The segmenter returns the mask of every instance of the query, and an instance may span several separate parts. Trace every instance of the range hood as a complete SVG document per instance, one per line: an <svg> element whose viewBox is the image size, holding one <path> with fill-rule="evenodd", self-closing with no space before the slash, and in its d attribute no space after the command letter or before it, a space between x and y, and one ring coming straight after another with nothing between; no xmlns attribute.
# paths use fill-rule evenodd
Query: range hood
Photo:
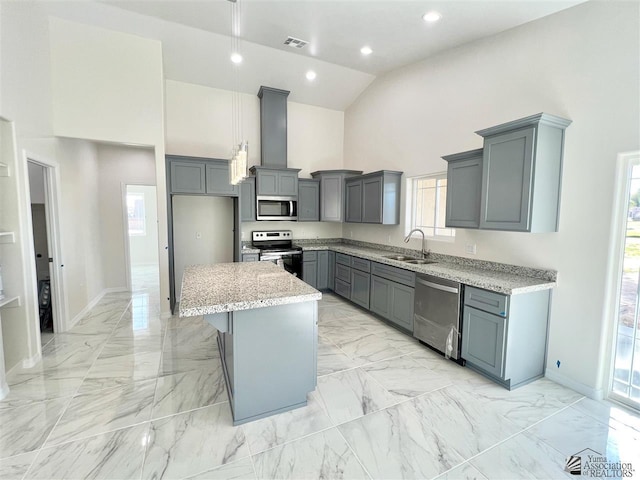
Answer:
<svg viewBox="0 0 640 480"><path fill-rule="evenodd" d="M261 166L275 168L287 168L287 98L290 92L289 91L263 86L261 86L258 93L260 100L260 121L261 151Z"/></svg>

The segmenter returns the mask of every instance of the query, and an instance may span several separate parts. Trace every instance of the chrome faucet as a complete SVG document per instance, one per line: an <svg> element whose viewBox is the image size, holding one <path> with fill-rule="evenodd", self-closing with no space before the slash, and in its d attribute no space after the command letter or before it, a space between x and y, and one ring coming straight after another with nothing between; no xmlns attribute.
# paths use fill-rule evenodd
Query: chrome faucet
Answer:
<svg viewBox="0 0 640 480"><path fill-rule="evenodd" d="M407 243L411 240L411 236L414 232L418 232L423 235L422 236L422 255L423 259L427 257L428 256L430 252L426 248L426 240L424 232L420 229L416 228L412 230L408 233L408 235L404 238L404 242Z"/></svg>

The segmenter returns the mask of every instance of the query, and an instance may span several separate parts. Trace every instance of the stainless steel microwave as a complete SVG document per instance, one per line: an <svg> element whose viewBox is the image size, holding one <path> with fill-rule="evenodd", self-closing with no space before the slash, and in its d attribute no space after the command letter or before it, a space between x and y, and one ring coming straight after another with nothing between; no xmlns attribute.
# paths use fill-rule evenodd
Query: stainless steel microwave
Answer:
<svg viewBox="0 0 640 480"><path fill-rule="evenodd" d="M297 220L297 197L262 196L257 196L256 199L257 203L256 214L256 220Z"/></svg>

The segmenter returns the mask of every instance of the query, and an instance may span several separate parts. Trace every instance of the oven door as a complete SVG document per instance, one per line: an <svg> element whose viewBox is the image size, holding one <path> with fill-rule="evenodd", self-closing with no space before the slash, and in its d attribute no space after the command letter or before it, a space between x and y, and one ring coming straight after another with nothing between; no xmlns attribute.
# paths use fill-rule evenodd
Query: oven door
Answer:
<svg viewBox="0 0 640 480"><path fill-rule="evenodd" d="M293 197L257 197L257 201L256 220L297 220L297 198Z"/></svg>
<svg viewBox="0 0 640 480"><path fill-rule="evenodd" d="M276 264L298 278L301 278L302 270L302 253L286 254L270 254L261 254L260 261L270 261Z"/></svg>

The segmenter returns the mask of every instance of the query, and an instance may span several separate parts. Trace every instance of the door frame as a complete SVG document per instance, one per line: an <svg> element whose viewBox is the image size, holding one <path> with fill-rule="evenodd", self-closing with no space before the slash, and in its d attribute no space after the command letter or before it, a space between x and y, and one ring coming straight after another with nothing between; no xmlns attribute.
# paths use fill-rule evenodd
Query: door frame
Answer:
<svg viewBox="0 0 640 480"><path fill-rule="evenodd" d="M56 161L38 154L23 150L22 152L24 165L27 173L26 181L28 187L28 162L34 163L44 168L45 211L47 230L47 238L49 253L54 260L50 265L51 291L53 315L54 333L60 333L68 330L67 314L68 308L64 279L61 244L60 210L61 198L59 165ZM33 233L33 224L30 207L27 211L28 226L27 230L28 240L27 258L35 259L35 253ZM37 285L37 275L35 261L30 261L31 282L35 291L36 312L39 312ZM31 191L27 188L28 196L27 200L29 205L31 204ZM36 330L38 337L40 334L39 317Z"/></svg>
<svg viewBox="0 0 640 480"><path fill-rule="evenodd" d="M621 274L623 266L628 208L627 200L629 195L630 185L629 169L633 162L640 162L640 151L619 153L616 164L616 175L613 208L611 224L611 238L608 255L609 259L609 267L607 277L606 297L602 337L606 342L604 355L608 362L605 381L606 389L604 393L605 398L625 405L637 409L637 404L630 401L624 397L613 392L613 388L619 306L622 283L622 278Z"/></svg>

